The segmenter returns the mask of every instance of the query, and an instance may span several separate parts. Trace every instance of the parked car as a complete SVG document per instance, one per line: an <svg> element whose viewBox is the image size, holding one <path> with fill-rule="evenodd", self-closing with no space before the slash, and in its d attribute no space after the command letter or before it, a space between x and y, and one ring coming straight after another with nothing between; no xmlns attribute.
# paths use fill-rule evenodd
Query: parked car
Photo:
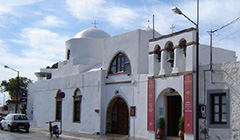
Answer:
<svg viewBox="0 0 240 140"><path fill-rule="evenodd" d="M24 129L27 133L29 132L30 124L30 123L26 115L24 114L8 114L7 116L2 119L1 124L1 129L3 130L7 130L11 132L11 131L15 130Z"/></svg>
<svg viewBox="0 0 240 140"><path fill-rule="evenodd" d="M2 130L1 120L2 122L3 117L1 115L0 118L0 127Z"/></svg>

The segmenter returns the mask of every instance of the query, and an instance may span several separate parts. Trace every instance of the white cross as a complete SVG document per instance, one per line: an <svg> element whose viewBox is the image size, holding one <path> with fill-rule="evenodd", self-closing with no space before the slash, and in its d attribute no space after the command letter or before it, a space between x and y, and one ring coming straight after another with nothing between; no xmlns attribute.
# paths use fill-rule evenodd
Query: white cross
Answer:
<svg viewBox="0 0 240 140"><path fill-rule="evenodd" d="M173 24L170 28L173 34L175 26Z"/></svg>

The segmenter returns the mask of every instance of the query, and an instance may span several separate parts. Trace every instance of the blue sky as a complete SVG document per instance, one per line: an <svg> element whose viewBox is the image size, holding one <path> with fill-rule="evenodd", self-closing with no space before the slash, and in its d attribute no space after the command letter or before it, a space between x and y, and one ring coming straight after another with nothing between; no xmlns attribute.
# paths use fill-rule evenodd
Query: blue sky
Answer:
<svg viewBox="0 0 240 140"><path fill-rule="evenodd" d="M56 62L65 60L65 41L71 38L84 29L93 27L92 21L97 20L97 27L107 32L112 36L122 33L145 27L149 25L152 26L152 15L155 14L155 26L157 31L163 35L171 33L170 26L175 25L174 31L178 31L190 27L194 27L194 25L181 16L172 13L171 9L176 6L180 8L185 14L196 22L196 0L0 0L0 62L0 80L6 80L16 76L15 72L8 69L4 69L3 66L7 65L20 71L20 76L24 76L36 81L34 73L47 66L50 66ZM206 32L211 29L216 29L230 22L240 16L240 0L200 0L200 43L205 44L209 44L209 36ZM213 39L214 46L216 46L236 51L238 56L240 56L240 20L234 24L227 27L217 33ZM149 24L146 20L150 20Z"/></svg>

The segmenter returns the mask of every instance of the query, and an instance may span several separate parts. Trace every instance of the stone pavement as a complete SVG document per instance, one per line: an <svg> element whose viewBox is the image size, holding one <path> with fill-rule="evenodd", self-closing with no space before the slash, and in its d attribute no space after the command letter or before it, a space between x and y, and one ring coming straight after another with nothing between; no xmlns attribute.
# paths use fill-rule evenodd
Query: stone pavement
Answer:
<svg viewBox="0 0 240 140"><path fill-rule="evenodd" d="M61 133L60 137L82 140L146 140L148 139L138 138L134 138L123 135L112 134L102 135L89 134L77 132L75 131L67 131L63 130L62 135ZM30 131L40 132L41 133L46 133L44 134L49 135L48 128L44 128L36 127L32 126L30 129Z"/></svg>

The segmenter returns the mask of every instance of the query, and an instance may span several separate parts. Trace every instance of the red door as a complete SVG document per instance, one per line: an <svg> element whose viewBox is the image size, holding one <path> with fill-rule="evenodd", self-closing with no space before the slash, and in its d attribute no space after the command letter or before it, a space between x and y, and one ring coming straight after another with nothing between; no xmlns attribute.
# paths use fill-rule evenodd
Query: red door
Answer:
<svg viewBox="0 0 240 140"><path fill-rule="evenodd" d="M126 104L123 99L118 99L114 105L112 112L112 133L119 134L128 135L129 127L129 117L128 108Z"/></svg>

